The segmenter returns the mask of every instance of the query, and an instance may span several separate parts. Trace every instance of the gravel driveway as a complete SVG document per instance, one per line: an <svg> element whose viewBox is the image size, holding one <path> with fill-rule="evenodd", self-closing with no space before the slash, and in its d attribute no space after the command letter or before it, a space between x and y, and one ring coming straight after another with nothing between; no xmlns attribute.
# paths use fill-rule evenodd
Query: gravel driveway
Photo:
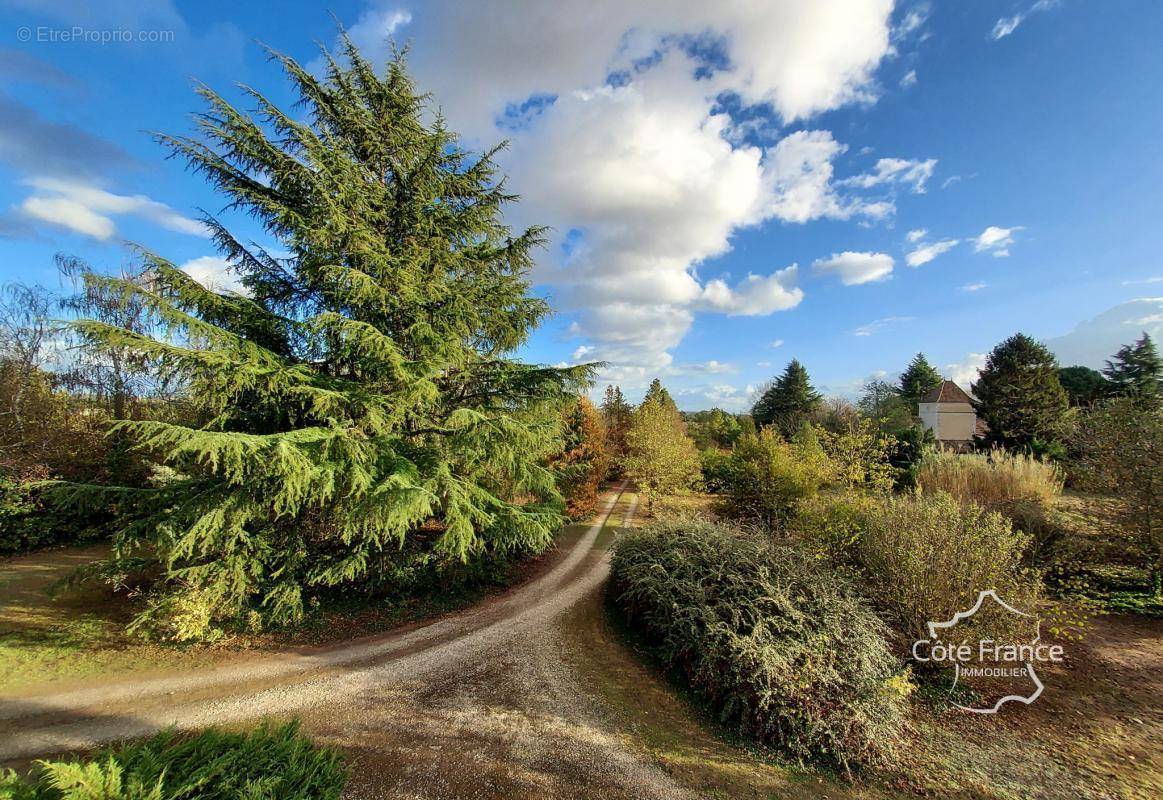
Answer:
<svg viewBox="0 0 1163 800"><path fill-rule="evenodd" d="M347 795L354 798L674 798L692 796L636 750L601 703L583 692L566 652L568 612L582 602L593 602L608 573L608 546L618 522L625 526L635 514L638 498L622 493L623 485L606 497L597 517L548 574L481 605L418 628L323 649L257 657L236 664L147 679L106 682L92 688L0 700L0 760L11 761L90 747L114 740L144 735L165 727L192 728L261 718L298 716L318 739L345 749L353 774Z"/></svg>

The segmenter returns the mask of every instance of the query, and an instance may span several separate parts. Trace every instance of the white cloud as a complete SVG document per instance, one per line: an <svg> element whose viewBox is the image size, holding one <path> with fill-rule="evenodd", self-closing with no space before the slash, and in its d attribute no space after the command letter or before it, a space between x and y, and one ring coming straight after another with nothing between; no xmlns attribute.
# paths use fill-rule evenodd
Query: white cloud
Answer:
<svg viewBox="0 0 1163 800"><path fill-rule="evenodd" d="M911 251L906 256L906 263L911 267L918 267L928 263L953 248L960 242L956 239L950 239L922 245Z"/></svg>
<svg viewBox="0 0 1163 800"><path fill-rule="evenodd" d="M718 407L728 411L740 412L750 409L754 403L756 392L755 386L738 387L728 384L713 384L687 387L673 391L677 404L683 409L705 409L709 407Z"/></svg>
<svg viewBox="0 0 1163 800"><path fill-rule="evenodd" d="M67 197L51 197L33 196L26 199L19 207L27 216L101 240L107 240L115 233L116 227L112 219L97 213L83 204Z"/></svg>
<svg viewBox="0 0 1163 800"><path fill-rule="evenodd" d="M813 262L813 270L819 274L834 273L840 276L841 282L846 286L855 285L884 280L890 277L894 266L894 260L890 255L883 253L859 252L847 251L831 255L828 259L821 259Z"/></svg>
<svg viewBox="0 0 1163 800"><path fill-rule="evenodd" d="M893 39L901 39L906 37L920 29L929 16L930 8L929 3L918 3L908 10L898 25L893 32Z"/></svg>
<svg viewBox="0 0 1163 800"><path fill-rule="evenodd" d="M901 78L899 84L901 88L906 89L913 87L918 83L918 77L915 69L911 69Z"/></svg>
<svg viewBox="0 0 1163 800"><path fill-rule="evenodd" d="M914 193L920 194L925 192L927 182L932 176L937 164L937 159L917 160L894 158L880 158L876 163L872 171L839 181L841 185L867 189L882 185L899 184L907 186Z"/></svg>
<svg viewBox="0 0 1163 800"><path fill-rule="evenodd" d="M980 370L984 367L987 355L982 353L970 353L963 361L945 365L944 373L947 378L955 383L967 392L971 392L971 385L977 381Z"/></svg>
<svg viewBox="0 0 1163 800"><path fill-rule="evenodd" d="M20 207L21 211L28 216L101 240L107 240L116 234L116 225L113 216L137 216L169 230L199 236L209 236L209 231L201 222L183 216L170 207L143 195L118 195L83 183L51 178L35 178L26 182L34 188L34 194L24 200Z"/></svg>
<svg viewBox="0 0 1163 800"><path fill-rule="evenodd" d="M1021 11L1010 17L999 18L991 32L990 37L995 41L999 40L1010 35L1030 16L1035 13L1051 9L1058 4L1058 0L1038 0L1025 11Z"/></svg>
<svg viewBox="0 0 1163 800"><path fill-rule="evenodd" d="M205 256L196 258L181 264L179 268L185 272L192 278L207 288L216 291L228 291L247 295L247 291L226 259L216 256Z"/></svg>
<svg viewBox="0 0 1163 800"><path fill-rule="evenodd" d="M799 269L794 265L765 277L751 274L732 289L724 281L717 279L707 283L695 307L718 311L734 316L759 316L793 308L799 304L803 297L803 291L793 285Z"/></svg>
<svg viewBox="0 0 1163 800"><path fill-rule="evenodd" d="M1156 276L1142 279L1132 280L1125 280L1120 283L1124 286L1137 285L1163 283L1163 276Z"/></svg>
<svg viewBox="0 0 1163 800"><path fill-rule="evenodd" d="M1011 17L1004 17L998 19L991 33L991 37L996 41L1013 33L1024 19L1023 15L1019 14Z"/></svg>
<svg viewBox="0 0 1163 800"><path fill-rule="evenodd" d="M890 316L873 321L854 330L853 335L860 337L868 337L888 327L913 321L915 317L909 316Z"/></svg>
<svg viewBox="0 0 1163 800"><path fill-rule="evenodd" d="M738 371L735 365L711 359L705 362L698 362L683 364L671 370L669 374L713 374L732 373Z"/></svg>
<svg viewBox="0 0 1163 800"><path fill-rule="evenodd" d="M433 92L452 128L484 147L503 137L513 141L501 164L524 201L508 215L513 225L547 224L555 237L534 271L535 281L552 287L560 308L574 315L573 334L626 381L664 369L699 312L760 316L795 307L804 295L794 284L796 269L762 265L740 280L699 278L709 262L729 251L736 232L771 220L796 224L822 219L880 220L895 212L891 200L863 198L835 179L835 161L847 149L827 130L798 130L782 136L781 126L854 102L871 102L876 97L875 69L896 50L890 39L893 0L871 0L854 5L846 0L772 0L759 5L743 0L712 4L608 0L570 5L516 0L503 4L503 14L522 24L497 26L498 4L435 2L413 7L407 21L391 2L372 3L350 34L373 60L385 56L388 29L414 43L409 62L421 89ZM749 122L753 134L742 138L718 101L726 92L748 107L763 103L775 113ZM710 64L694 51L710 48L724 56Z"/></svg>
<svg viewBox="0 0 1163 800"><path fill-rule="evenodd" d="M785 340L781 339L776 339L769 344L772 349L777 349L783 346Z"/></svg>
<svg viewBox="0 0 1163 800"><path fill-rule="evenodd" d="M975 292L987 287L987 283L983 281L975 282L962 285L958 287L960 291L969 292Z"/></svg>
<svg viewBox="0 0 1163 800"><path fill-rule="evenodd" d="M928 232L927 229L922 228L910 230L906 235L906 240L910 243L916 243L924 239Z"/></svg>
<svg viewBox="0 0 1163 800"><path fill-rule="evenodd" d="M1020 226L1009 228L1003 228L995 226L990 226L974 239L975 252L989 252L996 257L1005 257L1009 255L1009 248L1015 241L1014 234L1024 228Z"/></svg>
<svg viewBox="0 0 1163 800"><path fill-rule="evenodd" d="M547 4L539 0L511 0L505 4L444 1L415 6L412 20L395 34L417 42L410 61L424 88L439 98L455 129L492 136L492 122L511 103L519 103L537 93L562 96L578 88L597 85L612 71L631 68L633 60L648 56L679 36L720 42L727 48L731 67L717 71L713 81L723 90L735 92L747 103L768 103L788 122L853 102L874 99L873 71L893 49L889 39L893 0L875 0L854 4L846 0L819 0L807 5L795 0L769 0L763 4L734 0L717 3L674 3L669 0L593 0L584 4ZM385 14L384 21L353 32L353 39L373 55L386 53L386 23L394 18ZM374 3L372 8L393 9L396 3ZM498 16L521 23L497 25Z"/></svg>
<svg viewBox="0 0 1163 800"><path fill-rule="evenodd" d="M1045 344L1054 352L1063 366L1078 365L1100 368L1123 345L1132 342L1144 332L1148 333L1157 343L1163 340L1163 297L1137 298L1115 306L1088 320L1080 323L1067 334L1045 340Z"/></svg>

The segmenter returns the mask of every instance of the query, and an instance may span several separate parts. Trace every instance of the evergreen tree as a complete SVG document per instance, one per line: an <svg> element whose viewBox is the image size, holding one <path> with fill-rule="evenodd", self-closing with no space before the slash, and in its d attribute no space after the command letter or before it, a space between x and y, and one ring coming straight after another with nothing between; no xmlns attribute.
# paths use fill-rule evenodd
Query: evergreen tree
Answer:
<svg viewBox="0 0 1163 800"><path fill-rule="evenodd" d="M1111 386L1112 393L1118 396L1126 396L1157 403L1163 390L1163 361L1160 357L1154 343L1145 331L1134 344L1121 347L1112 360L1108 360L1103 371Z"/></svg>
<svg viewBox="0 0 1163 800"><path fill-rule="evenodd" d="M1072 366L1059 369L1059 379L1065 391L1072 406L1081 406L1088 405L1099 400L1108 394L1110 390L1109 383L1099 371L1083 366Z"/></svg>
<svg viewBox="0 0 1163 800"><path fill-rule="evenodd" d="M466 151L412 83L398 54L380 75L344 35L342 59L324 53L325 67L317 73L276 52L298 101L291 115L252 90L253 114L244 113L207 87L198 90L206 104L195 138L162 136L158 139L261 225L277 246L272 251L240 243L218 219L204 219L246 290L246 295L208 291L164 258L143 252L147 285L88 273L85 282L144 304L156 322L147 333L91 319L74 324L91 349L107 352L127 347L150 360L161 373L179 376L206 423L199 427L136 420L119 422L119 430L177 472L173 481L145 490L84 486L59 487L61 502L102 502L116 497L120 510L112 566L128 569L143 555L156 556L164 573L153 602L139 619L178 639L205 636L222 622L281 623L301 617L306 598L330 586L375 585L401 569L394 559L422 565L545 547L562 521L563 503L545 459L559 449L559 408L587 384L592 367L557 369L521 364L511 356L550 309L527 291L532 249L544 243L541 227L513 234L502 222L502 211L516 198L504 189L490 150L479 156Z"/></svg>
<svg viewBox="0 0 1163 800"><path fill-rule="evenodd" d="M1058 378L1058 366L1054 357L1046 347L1020 332L1005 340L991 351L974 387L977 413L988 425L987 442L1008 447L1037 448L1055 442L1062 433L1068 410L1068 398Z"/></svg>
<svg viewBox="0 0 1163 800"><path fill-rule="evenodd" d="M907 403L901 396L896 387L885 381L877 379L871 379L864 384L857 406L859 412L873 423L878 433L885 434L895 434L908 429L912 424L916 409L910 410Z"/></svg>
<svg viewBox="0 0 1163 800"><path fill-rule="evenodd" d="M822 397L811 385L807 371L798 360L793 359L781 374L768 386L751 410L757 426L774 425L789 439L809 417L821 401Z"/></svg>
<svg viewBox="0 0 1163 800"><path fill-rule="evenodd" d="M651 383L644 397L643 403L659 400L677 413L677 406L670 394L661 383L660 378L655 378Z"/></svg>
<svg viewBox="0 0 1163 800"><path fill-rule="evenodd" d="M626 453L626 436L632 420L633 408L625 399L619 386L609 384L606 388L601 409L607 437L607 449L614 469L620 473L622 461Z"/></svg>
<svg viewBox="0 0 1163 800"><path fill-rule="evenodd" d="M657 495L677 493L691 488L701 475L699 456L692 440L686 435L683 423L678 413L658 392L644 401L635 412L627 437L626 473L651 502Z"/></svg>
<svg viewBox="0 0 1163 800"><path fill-rule="evenodd" d="M906 402L910 414L917 415L917 405L927 393L941 385L943 378L939 371L929 363L923 353L917 353L899 379L899 394Z"/></svg>

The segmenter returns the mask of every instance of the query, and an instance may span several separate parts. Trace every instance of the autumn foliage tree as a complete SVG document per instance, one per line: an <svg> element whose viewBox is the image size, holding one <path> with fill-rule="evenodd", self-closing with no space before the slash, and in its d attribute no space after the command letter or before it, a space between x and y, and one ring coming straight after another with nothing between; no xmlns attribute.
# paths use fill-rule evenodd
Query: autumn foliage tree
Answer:
<svg viewBox="0 0 1163 800"><path fill-rule="evenodd" d="M606 430L601 416L587 397L582 396L564 409L562 420L563 450L551 459L551 466L557 471L559 488L566 501L566 513L575 520L591 513L596 505L597 493L609 467L610 459L607 450Z"/></svg>
<svg viewBox="0 0 1163 800"><path fill-rule="evenodd" d="M627 434L632 421L633 408L625 399L620 386L610 384L606 389L601 407L601 411L607 436L607 450L610 458L612 470L617 474L621 474L623 463L627 450Z"/></svg>
<svg viewBox="0 0 1163 800"><path fill-rule="evenodd" d="M590 367L558 369L520 363L511 356L550 309L527 291L531 252L543 242L542 228L512 232L502 218L513 199L497 172L492 150L476 155L463 147L425 96L417 92L399 55L379 71L344 37L341 57L324 54L322 69L313 71L275 52L297 100L293 114L247 88L254 111L245 113L207 87L197 89L205 103L194 137L160 136L160 140L225 196L229 206L258 220L274 247L244 245L215 217L204 220L245 288L245 295L209 291L161 256L142 252L145 282L85 273L85 284L140 305L154 322L144 333L90 317L73 326L93 352L131 352L180 380L205 423L195 426L144 420L122 420L117 430L175 472L171 481L144 489L74 484L56 488L59 503L117 503L120 513L113 551L113 569L157 563L162 576L139 622L177 639L202 637L227 624L273 625L301 618L308 599L331 587L372 585L393 575L401 557L418 566L544 548L561 523L564 504L546 460L560 449L559 408L588 383Z"/></svg>
<svg viewBox="0 0 1163 800"><path fill-rule="evenodd" d="M659 495L671 494L690 489L700 477L700 460L694 443L686 433L684 424L669 395L663 390L648 396L634 412L627 436L626 474L635 481L639 490L651 501Z"/></svg>

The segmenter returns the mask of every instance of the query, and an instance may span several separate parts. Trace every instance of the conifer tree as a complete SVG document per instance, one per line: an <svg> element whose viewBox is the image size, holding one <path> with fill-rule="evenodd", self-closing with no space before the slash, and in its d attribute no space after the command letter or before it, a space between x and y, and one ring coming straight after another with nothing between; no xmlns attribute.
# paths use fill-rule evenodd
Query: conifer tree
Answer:
<svg viewBox="0 0 1163 800"><path fill-rule="evenodd" d="M566 501L566 512L571 518L578 519L587 516L596 505L598 489L609 467L605 427L601 416L587 397L582 396L565 408L562 420L563 450L551 459L551 464L558 474L558 485Z"/></svg>
<svg viewBox="0 0 1163 800"><path fill-rule="evenodd" d="M1114 395L1134 398L1157 404L1163 389L1163 361L1160 357L1155 345L1147 333L1143 332L1142 336L1133 344L1121 347L1112 360L1108 360L1103 373L1111 385L1111 390Z"/></svg>
<svg viewBox="0 0 1163 800"><path fill-rule="evenodd" d="M1055 442L1062 433L1068 410L1068 399L1058 377L1058 363L1046 347L1020 332L1003 341L991 351L973 389L977 399L975 404L978 415L990 426L986 439L989 443L1010 447L1038 447Z"/></svg>
<svg viewBox="0 0 1163 800"><path fill-rule="evenodd" d="M613 469L620 472L622 462L626 453L626 436L632 420L633 409L625 399L620 386L610 385L606 387L601 409L607 437L607 449Z"/></svg>
<svg viewBox="0 0 1163 800"><path fill-rule="evenodd" d="M917 405L926 394L942 384L943 378L939 371L929 363L923 353L917 353L910 362L906 369L901 375L899 381L899 393L908 405L909 413L915 415L917 411Z"/></svg>
<svg viewBox="0 0 1163 800"><path fill-rule="evenodd" d="M1059 378L1072 406L1084 406L1096 402L1108 394L1111 386L1101 372L1083 365L1059 368Z"/></svg>
<svg viewBox="0 0 1163 800"><path fill-rule="evenodd" d="M654 378L651 383L643 399L643 403L658 400L676 412L678 412L677 405L669 393L661 383L660 378Z"/></svg>
<svg viewBox="0 0 1163 800"><path fill-rule="evenodd" d="M686 433L684 424L677 410L658 392L644 400L635 412L627 436L626 474L635 481L639 490L652 502L657 495L674 493L690 489L700 477L700 460L694 444Z"/></svg>
<svg viewBox="0 0 1163 800"><path fill-rule="evenodd" d="M518 363L511 355L550 309L527 291L532 250L544 242L541 227L511 233L501 214L516 197L505 190L490 151L476 156L463 148L425 96L417 93L398 54L379 73L344 35L341 58L326 53L320 75L275 52L299 102L292 115L245 86L255 111L245 114L206 86L197 90L206 104L194 137L160 136L159 140L262 226L276 247L245 246L217 218L205 217L216 243L246 288L246 295L208 291L163 257L141 253L149 279L144 284L88 273L84 281L145 305L156 325L145 333L90 319L74 326L95 351L129 347L183 382L206 423L199 427L136 420L119 422L119 430L179 475L168 483L144 490L89 486L58 487L61 502L106 502L115 497L121 512L114 541L114 562L128 567L136 556L157 557L164 573L153 602L140 619L179 639L205 636L222 622L281 623L301 617L307 597L329 586L382 581L401 549L422 564L545 547L562 520L563 503L545 459L559 449L559 408L588 383L592 366L556 369Z"/></svg>
<svg viewBox="0 0 1163 800"><path fill-rule="evenodd" d="M753 407L752 414L758 426L775 425L789 440L820 404L822 397L811 385L807 371L798 360L793 359L781 374L767 388Z"/></svg>

